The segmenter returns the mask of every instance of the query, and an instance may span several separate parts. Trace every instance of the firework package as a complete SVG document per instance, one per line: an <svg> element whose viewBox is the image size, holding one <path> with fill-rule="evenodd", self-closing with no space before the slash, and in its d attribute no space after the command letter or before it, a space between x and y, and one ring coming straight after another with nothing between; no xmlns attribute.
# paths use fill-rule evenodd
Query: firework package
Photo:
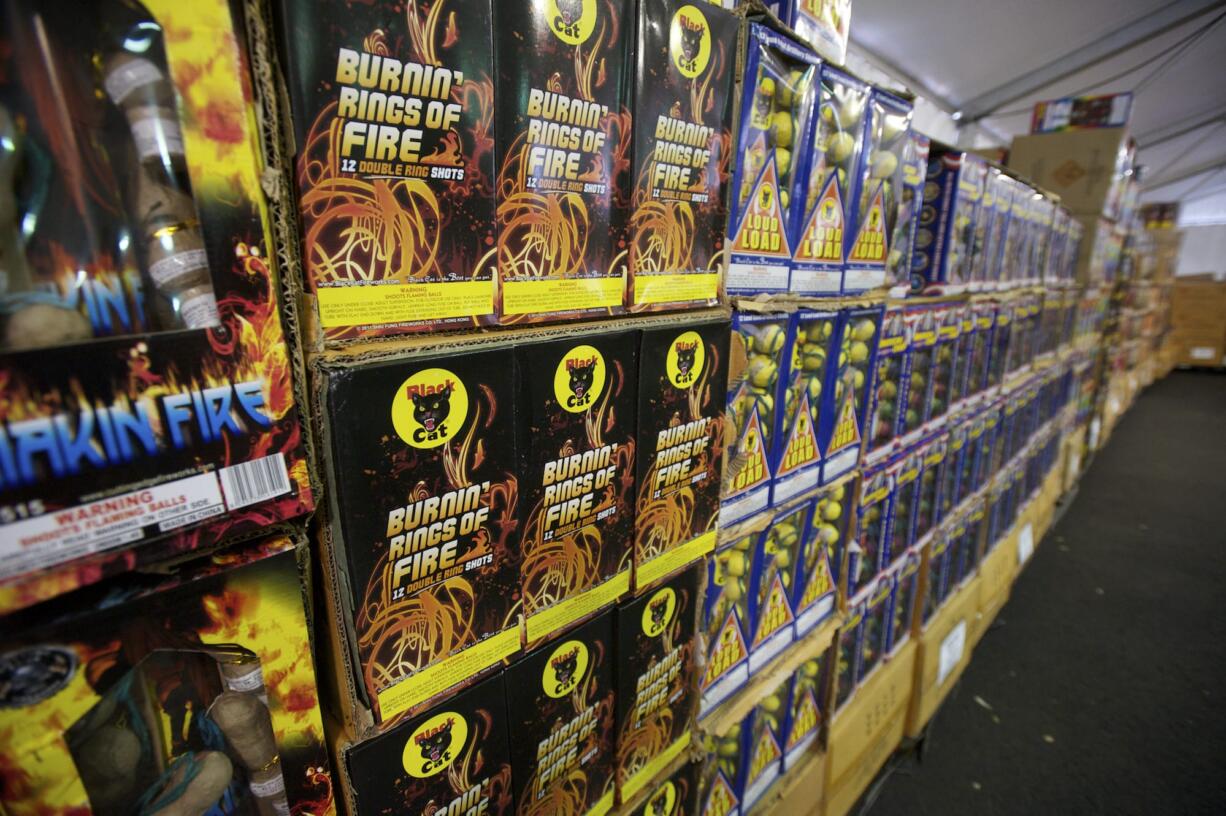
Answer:
<svg viewBox="0 0 1226 816"><path fill-rule="evenodd" d="M655 589L619 605L616 612L617 783L621 802L631 801L645 785L686 750L690 742L691 723L698 702L694 678L698 595L703 565L689 567Z"/></svg>
<svg viewBox="0 0 1226 816"><path fill-rule="evenodd" d="M861 493L857 510L856 540L853 546L849 548L848 575L845 587L847 596L854 595L866 586L887 562L888 528L894 484L892 474L884 466L865 471L861 484Z"/></svg>
<svg viewBox="0 0 1226 816"><path fill-rule="evenodd" d="M827 374L834 367L827 362L838 359L838 339L839 311L802 308L793 317L794 324L783 357L783 407L778 414L776 436L778 441L772 467L774 478L772 489L772 503L779 504L813 489L820 483L822 456L818 443L818 436L828 409Z"/></svg>
<svg viewBox="0 0 1226 816"><path fill-rule="evenodd" d="M332 789L300 578L300 552L286 537L277 537L181 564L176 575L127 573L5 618L0 657L0 743L10 784L0 788L0 803L7 814L228 813L333 813Z"/></svg>
<svg viewBox="0 0 1226 816"><path fill-rule="evenodd" d="M864 614L861 625L860 652L856 675L857 684L862 683L880 663L884 654L890 622L891 602L893 595L893 581L891 575L882 575L873 586L871 592L867 592L863 602Z"/></svg>
<svg viewBox="0 0 1226 816"><path fill-rule="evenodd" d="M819 442L824 453L821 481L825 484L833 482L858 466L863 448L862 442L866 428L871 397L869 390L876 360L883 314L883 306L866 306L842 310L840 318L837 366L830 370L830 402L819 436Z"/></svg>
<svg viewBox="0 0 1226 816"><path fill-rule="evenodd" d="M740 816L744 767L742 760L744 744L742 737L742 721L733 721L720 733L704 732L702 744L704 752L699 781L699 812L704 816Z"/></svg>
<svg viewBox="0 0 1226 816"><path fill-rule="evenodd" d="M789 234L792 206L803 198L798 182L802 137L809 132L809 121L816 109L820 62L810 50L789 37L756 21L749 23L736 156L729 209L730 260L725 287L730 295L788 292L792 252Z"/></svg>
<svg viewBox="0 0 1226 816"><path fill-rule="evenodd" d="M893 586L890 621L886 648L887 654L891 654L902 646L910 637L919 587L919 576L921 564L921 551L917 548L908 551L893 569L890 576Z"/></svg>
<svg viewBox="0 0 1226 816"><path fill-rule="evenodd" d="M792 643L795 637L793 601L795 588L801 577L800 567L812 509L812 502L802 502L774 514L768 527L759 537L753 560L749 584L749 610L750 672L756 672Z"/></svg>
<svg viewBox="0 0 1226 816"><path fill-rule="evenodd" d="M519 816L577 816L608 813L614 804L614 671L613 658L614 612L608 611L521 658L506 671L508 715L511 719L511 753L515 794L515 813Z"/></svg>
<svg viewBox="0 0 1226 816"><path fill-rule="evenodd" d="M876 455L885 455L891 450L898 435L903 414L899 407L907 405L909 329L902 309L892 308L884 313L878 352L872 409L868 432L869 436L868 449L870 462Z"/></svg>
<svg viewBox="0 0 1226 816"><path fill-rule="evenodd" d="M53 20L33 1L0 2L0 402L0 583L0 608L24 605L171 554L215 545L229 537L251 536L312 509L313 501L292 382L293 361L282 332L276 271L270 260L254 120L238 90L249 86L241 34L242 4L215 0L186 4L159 0L61 3ZM22 577L69 561L63 569Z"/></svg>
<svg viewBox="0 0 1226 816"><path fill-rule="evenodd" d="M629 304L636 311L691 305L715 306L718 298L727 212L725 190L731 158L732 81L739 21L734 15L707 3L678 0L644 0L638 3L636 65L634 96L634 175Z"/></svg>
<svg viewBox="0 0 1226 816"><path fill-rule="evenodd" d="M351 734L362 736L369 724L354 712L369 708L376 722L384 722L467 680L520 648L518 625L520 547L517 520L517 372L515 348L503 344L482 350L451 349L355 363L341 356L318 361L316 378L332 485L330 515L324 538L332 586L328 595L340 634L339 657L351 670L345 717Z"/></svg>
<svg viewBox="0 0 1226 816"><path fill-rule="evenodd" d="M529 643L616 600L629 588L634 533L635 459L639 332L628 328L584 334L568 332L565 339L519 346L518 353L522 400L520 408L521 506L523 511L521 580Z"/></svg>
<svg viewBox="0 0 1226 816"><path fill-rule="evenodd" d="M843 280L843 294L852 294L880 288L894 282L888 279L887 270L893 240L904 200L906 153L911 143L909 138L913 102L874 87L870 97L858 175L855 182L852 215L849 219L846 268Z"/></svg>
<svg viewBox="0 0 1226 816"><path fill-rule="evenodd" d="M317 340L332 341L388 335L442 326L456 328L490 323L494 320L496 251L493 137L494 75L490 0L447 0L404 7L336 0L277 0L283 56L290 94L306 292L315 307Z"/></svg>
<svg viewBox="0 0 1226 816"><path fill-rule="evenodd" d="M811 118L804 154L800 158L805 163L804 203L793 212L795 241L790 287L793 293L805 295L838 295L842 290L849 227L854 211L854 186L857 182L865 131L864 122L871 91L867 84L836 68L823 63L820 74L821 80L817 115Z"/></svg>
<svg viewBox="0 0 1226 816"><path fill-rule="evenodd" d="M980 205L987 176L988 167L984 159L972 153L960 151L942 144L933 144L929 157L923 207L919 221L911 264L912 291L926 295L955 294L965 290L972 277L976 225L983 217Z"/></svg>
<svg viewBox="0 0 1226 816"><path fill-rule="evenodd" d="M886 266L886 281L892 297L904 297L911 288L910 272L918 226L923 209L924 190L930 147L929 138L911 129L907 137L907 142L903 148L901 190L897 202L897 217L890 240Z"/></svg>
<svg viewBox="0 0 1226 816"><path fill-rule="evenodd" d="M698 806L698 780L700 765L694 762L684 762L666 778L642 794L640 798L628 812L632 816L695 816L699 813Z"/></svg>
<svg viewBox="0 0 1226 816"><path fill-rule="evenodd" d="M426 711L401 722L384 733L358 743L341 742L336 752L342 792L351 813L389 813L488 814L500 816L513 814L512 768L503 673L497 673Z"/></svg>
<svg viewBox="0 0 1226 816"><path fill-rule="evenodd" d="M793 673L790 683L788 718L784 742L783 767L786 771L798 764L816 742L824 717L825 698L822 680L824 667L833 653L829 648L825 654L804 661Z"/></svg>
<svg viewBox="0 0 1226 816"><path fill-rule="evenodd" d="M697 322L671 322L642 331L639 358L639 388L637 452L638 489L635 531L635 583L640 589L710 552L715 546L724 445L724 413L727 382L730 325L727 318Z"/></svg>
<svg viewBox="0 0 1226 816"><path fill-rule="evenodd" d="M853 500L857 484L853 479L825 488L817 495L810 520L810 528L801 545L799 566L800 570L793 592L793 608L795 613L797 638L802 638L835 613L837 580L849 530Z"/></svg>
<svg viewBox="0 0 1226 816"><path fill-rule="evenodd" d="M747 587L758 534L750 533L735 538L721 546L707 562L707 582L704 597L701 634L704 642L705 660L703 674L700 680L701 714L709 713L747 683L749 678L748 646L749 602Z"/></svg>
<svg viewBox="0 0 1226 816"><path fill-rule="evenodd" d="M733 427L733 434L728 446L729 463L724 474L721 515L724 524L730 524L764 509L770 504L772 476L777 436L777 410L790 335L791 315L786 313L758 314L736 310L731 327L746 350L747 362L744 376L729 384L727 411Z"/></svg>
<svg viewBox="0 0 1226 816"><path fill-rule="evenodd" d="M497 213L501 319L505 322L622 312L628 272L632 118L629 111L630 55L634 41L633 4L604 0L543 0L539 2L500 2L494 4L495 58L498 80L496 100Z"/></svg>
<svg viewBox="0 0 1226 816"><path fill-rule="evenodd" d="M744 741L741 753L744 768L742 772L743 789L740 796L742 811L747 812L755 806L771 786L778 780L783 768L783 748L789 710L790 678L786 678L779 685L763 697L741 723L741 734Z"/></svg>

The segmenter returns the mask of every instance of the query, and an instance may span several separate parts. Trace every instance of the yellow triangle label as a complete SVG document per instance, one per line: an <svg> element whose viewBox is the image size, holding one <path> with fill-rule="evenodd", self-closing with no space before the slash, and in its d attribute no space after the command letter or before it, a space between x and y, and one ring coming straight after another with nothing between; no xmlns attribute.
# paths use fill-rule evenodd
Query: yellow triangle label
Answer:
<svg viewBox="0 0 1226 816"><path fill-rule="evenodd" d="M719 634L717 643L709 655L705 674L702 683L702 690L706 690L735 666L747 658L748 653L744 639L734 611L730 611Z"/></svg>
<svg viewBox="0 0 1226 816"><path fill-rule="evenodd" d="M730 494L735 495L767 482L769 477L758 411L755 404L746 426L743 438L741 455L737 458L743 459L743 465L733 478Z"/></svg>
<svg viewBox="0 0 1226 816"><path fill-rule="evenodd" d="M884 263L887 249L886 227L883 197L883 188L879 185L874 194L866 215L866 220L861 226L847 261L858 263Z"/></svg>
<svg viewBox="0 0 1226 816"><path fill-rule="evenodd" d="M757 181L745 211L742 216L738 232L733 243L733 252L788 259L791 255L785 235L785 227L775 160L772 154Z"/></svg>
<svg viewBox="0 0 1226 816"><path fill-rule="evenodd" d="M768 726L763 731L754 748L751 760L748 777L750 782L757 779L766 767L780 758L781 751L773 733Z"/></svg>
<svg viewBox="0 0 1226 816"><path fill-rule="evenodd" d="M859 445L861 440L854 404L854 398L849 388L843 398L828 453L830 455L852 446Z"/></svg>
<svg viewBox="0 0 1226 816"><path fill-rule="evenodd" d="M763 613L759 618L759 626L754 642L755 646L760 644L776 632L793 622L793 616L779 575L776 571L773 577Z"/></svg>
<svg viewBox="0 0 1226 816"><path fill-rule="evenodd" d="M726 816L740 804L724 776L723 772L717 771L707 798L706 807L702 810L703 816Z"/></svg>
<svg viewBox="0 0 1226 816"><path fill-rule="evenodd" d="M834 588L829 562L829 555L826 547L819 543L821 550L813 571L806 585L800 604L801 608L806 608L821 598L833 592Z"/></svg>
<svg viewBox="0 0 1226 816"><path fill-rule="evenodd" d="M797 410L796 416L790 431L786 448L779 469L779 475L790 473L802 467L819 461L820 457L815 430L813 426L807 389L802 395Z"/></svg>
<svg viewBox="0 0 1226 816"><path fill-rule="evenodd" d="M799 743L805 736L816 730L819 720L818 707L812 690L807 689L799 697L797 704L792 707L792 721L787 746L789 750Z"/></svg>
<svg viewBox="0 0 1226 816"><path fill-rule="evenodd" d="M808 220L795 255L797 261L827 262L843 263L844 230L844 213L837 173L833 173L830 178Z"/></svg>

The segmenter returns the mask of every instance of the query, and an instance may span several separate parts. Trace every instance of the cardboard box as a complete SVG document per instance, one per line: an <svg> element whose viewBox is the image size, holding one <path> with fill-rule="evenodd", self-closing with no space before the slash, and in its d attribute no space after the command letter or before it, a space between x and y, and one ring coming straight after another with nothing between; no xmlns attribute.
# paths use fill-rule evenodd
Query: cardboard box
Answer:
<svg viewBox="0 0 1226 816"><path fill-rule="evenodd" d="M906 733L910 736L918 736L970 662L972 650L969 641L969 631L977 614L980 597L979 579L975 579L961 588L925 626L917 639L915 680L913 695L908 709Z"/></svg>
<svg viewBox="0 0 1226 816"><path fill-rule="evenodd" d="M336 748L340 786L350 813L387 812L421 812L435 805L442 812L512 814L512 770L504 677L501 672L439 703L436 707L402 721L389 730L363 741L351 743L341 739Z"/></svg>
<svg viewBox="0 0 1226 816"><path fill-rule="evenodd" d="M490 0L459 0L447 8L461 22L457 31L447 32L445 17L414 5L401 14L380 6L304 0L277 0L281 48L290 100L308 335L314 345L443 328L456 329L494 323L497 264L493 150L494 63Z"/></svg>
<svg viewBox="0 0 1226 816"><path fill-rule="evenodd" d="M339 660L349 675L340 691L342 714L350 736L364 737L372 724L388 722L503 660L521 647L517 615L521 552L516 500L520 460L515 429L520 421L516 349L507 341L484 349L459 347L388 356L341 355L316 361L316 383L321 425L332 491L327 524L321 528L330 615Z"/></svg>
<svg viewBox="0 0 1226 816"><path fill-rule="evenodd" d="M757 313L739 310L734 312L732 328L740 337L746 350L748 362L744 377L729 386L727 412L734 431L729 442L730 457L737 467L728 473L721 497L721 520L728 525L767 508L771 502L771 487L779 435L779 408L783 399L783 383L793 336L791 315L787 313Z"/></svg>
<svg viewBox="0 0 1226 816"><path fill-rule="evenodd" d="M522 564L520 570L527 638L531 643L613 602L629 589L634 536L639 332L623 327L609 331L569 334L566 338L518 346L517 365L520 372L519 443Z"/></svg>
<svg viewBox="0 0 1226 816"><path fill-rule="evenodd" d="M1111 221L1103 217L1074 215L1074 219L1081 225L1082 237L1077 255L1076 270L1076 282L1084 286L1092 286L1114 282L1120 264L1124 233Z"/></svg>
<svg viewBox="0 0 1226 816"><path fill-rule="evenodd" d="M623 802L631 801L645 786L689 747L692 723L699 699L695 682L697 606L702 565L695 565L678 574L654 591L619 605L616 612L617 769L618 798Z"/></svg>
<svg viewBox="0 0 1226 816"><path fill-rule="evenodd" d="M633 5L602 0L577 3L552 1L544 3L493 3L495 67L498 76L495 117L499 313L502 323L621 314L628 280L632 123L630 94L635 33Z"/></svg>
<svg viewBox="0 0 1226 816"><path fill-rule="evenodd" d="M253 538L314 509L311 475L298 409L303 397L300 362L287 345L280 302L280 266L273 258L253 101L237 90L251 88L242 3L219 0L187 4L156 0L145 4L91 3L52 20L18 13L27 6L9 5L0 44L6 110L20 125L6 150L6 167L26 179L5 229L23 224L18 253L5 260L5 311L0 333L0 473L6 510L0 525L0 610L14 610L126 571L242 538Z"/></svg>
<svg viewBox="0 0 1226 816"><path fill-rule="evenodd" d="M841 292L850 230L856 207L854 195L865 137L864 119L869 105L870 85L828 64L822 64L817 116L812 116L803 143L807 149L803 160L803 206L793 207L790 234L794 235L790 291L802 295L837 295Z"/></svg>
<svg viewBox="0 0 1226 816"><path fill-rule="evenodd" d="M789 233L793 208L799 209L805 199L800 156L794 154L802 136L810 131L809 118L815 115L820 61L815 54L795 40L756 21L749 23L741 86L742 90L729 213L730 257L726 283L729 295L788 292L793 239Z"/></svg>
<svg viewBox="0 0 1226 816"><path fill-rule="evenodd" d="M1101 215L1113 220L1121 216L1124 164L1128 154L1129 133L1127 127L1112 127L1018 136L1013 140L1009 156L1009 166L1041 187L1058 195L1066 207L1075 214Z"/></svg>
<svg viewBox="0 0 1226 816"><path fill-rule="evenodd" d="M274 537L182 563L176 573L129 573L6 617L0 653L0 745L9 778L21 781L0 790L0 804L9 814L107 814L139 811L141 800L200 813L213 807L264 813L287 812L335 813L328 758L318 703L303 580L308 571L306 548L285 537Z"/></svg>
<svg viewBox="0 0 1226 816"><path fill-rule="evenodd" d="M915 664L915 644L908 644L894 656L858 691L850 704L835 715L828 737L826 779L826 813L846 813L863 792L898 745L903 735L908 702L910 698Z"/></svg>
<svg viewBox="0 0 1226 816"><path fill-rule="evenodd" d="M712 551L715 544L725 439L724 412L728 377L730 324L726 318L672 324L643 330L639 359L639 394L637 450L638 486L635 543L635 588L641 589Z"/></svg>
<svg viewBox="0 0 1226 816"><path fill-rule="evenodd" d="M725 181L731 161L732 139L733 87L739 19L709 4L688 3L683 0L648 0L638 5L635 96L634 184L629 305L632 310L656 310L697 304L715 306L719 295L727 214Z"/></svg>
<svg viewBox="0 0 1226 816"><path fill-rule="evenodd" d="M857 180L852 195L851 219L848 225L845 273L842 290L844 294L855 294L896 284L886 274L890 245L898 219L902 192L904 185L905 157L914 103L878 88L872 88L864 140Z"/></svg>
<svg viewBox="0 0 1226 816"><path fill-rule="evenodd" d="M517 815L548 813L566 816L607 813L612 809L615 797L614 772L615 759L614 728L615 701L614 680L614 612L610 610L563 634L512 664L505 672L510 735L510 753Z"/></svg>

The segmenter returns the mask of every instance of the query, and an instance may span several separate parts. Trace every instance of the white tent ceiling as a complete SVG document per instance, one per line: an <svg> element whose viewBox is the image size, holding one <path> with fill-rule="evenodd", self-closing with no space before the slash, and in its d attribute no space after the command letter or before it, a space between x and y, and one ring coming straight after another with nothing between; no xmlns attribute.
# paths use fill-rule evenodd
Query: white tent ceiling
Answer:
<svg viewBox="0 0 1226 816"><path fill-rule="evenodd" d="M1185 211L1199 223L1226 223L1226 0L1179 0L1165 3L1148 0L1031 0L1023 3L1000 0L944 0L931 4L900 3L896 0L854 0L852 8L852 68L860 57L877 64L959 122L961 143L976 146L1001 145L1028 130L1034 102L1068 96L1135 91L1131 130L1139 144L1146 200L1182 200Z"/></svg>

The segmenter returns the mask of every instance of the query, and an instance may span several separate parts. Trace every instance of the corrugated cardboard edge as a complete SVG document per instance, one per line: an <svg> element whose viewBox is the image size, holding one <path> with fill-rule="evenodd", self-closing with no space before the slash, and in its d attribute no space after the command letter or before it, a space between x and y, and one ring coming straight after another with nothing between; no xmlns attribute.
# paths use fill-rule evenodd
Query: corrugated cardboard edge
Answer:
<svg viewBox="0 0 1226 816"><path fill-rule="evenodd" d="M288 105L272 42L272 26L269 0L244 0L249 68L253 84L254 109L263 164L261 178L274 243L267 259L278 299L284 337L292 370L291 380L307 457L308 479L317 507L322 503L320 473L310 419L304 345L309 335L302 323L300 310L302 261L300 255L295 197L290 178L292 151L285 147L293 142L288 130Z"/></svg>

